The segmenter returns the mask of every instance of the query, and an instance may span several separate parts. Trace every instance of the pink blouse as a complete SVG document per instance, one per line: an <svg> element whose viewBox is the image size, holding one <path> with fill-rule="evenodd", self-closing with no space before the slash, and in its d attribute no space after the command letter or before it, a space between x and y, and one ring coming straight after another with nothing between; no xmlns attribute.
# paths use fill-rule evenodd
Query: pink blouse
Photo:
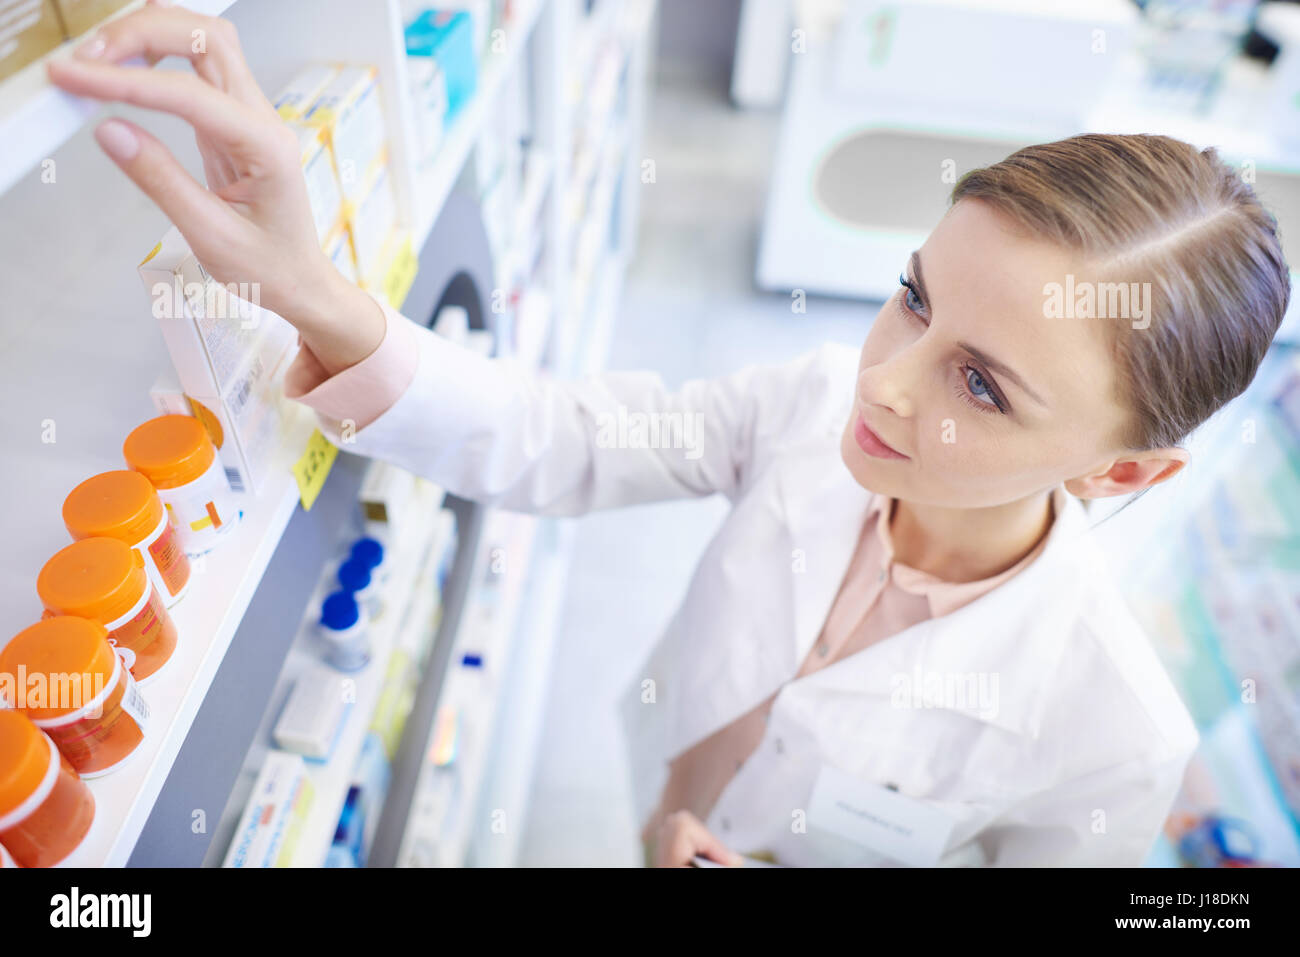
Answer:
<svg viewBox="0 0 1300 957"><path fill-rule="evenodd" d="M384 338L370 355L331 377L299 335L299 352L285 373L284 390L287 397L301 402L327 417L341 421L352 420L357 431L371 423L396 402L409 386L417 370L418 346L413 321L381 303L387 322Z"/></svg>

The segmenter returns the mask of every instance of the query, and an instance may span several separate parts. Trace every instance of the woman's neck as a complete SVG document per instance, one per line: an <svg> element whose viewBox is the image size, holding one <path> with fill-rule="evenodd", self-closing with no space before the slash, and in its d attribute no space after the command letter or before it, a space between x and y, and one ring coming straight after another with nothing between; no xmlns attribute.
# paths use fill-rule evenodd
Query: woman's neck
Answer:
<svg viewBox="0 0 1300 957"><path fill-rule="evenodd" d="M1049 531L1054 520L1051 493L1038 493L1024 499L998 506L972 509L959 509L920 505L895 499L889 528L896 560L948 582L969 582L991 577L1011 567L1031 552Z"/></svg>

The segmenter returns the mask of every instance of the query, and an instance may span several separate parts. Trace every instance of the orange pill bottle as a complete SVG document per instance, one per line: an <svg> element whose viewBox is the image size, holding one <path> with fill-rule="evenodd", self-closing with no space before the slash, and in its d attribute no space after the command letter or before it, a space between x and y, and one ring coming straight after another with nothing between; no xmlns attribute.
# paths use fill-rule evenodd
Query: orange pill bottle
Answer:
<svg viewBox="0 0 1300 957"><path fill-rule="evenodd" d="M157 491L143 475L131 470L114 470L96 475L79 484L65 499L62 514L65 525L75 540L96 537L116 538L140 552L148 575L168 608L184 597L190 582L190 564Z"/></svg>
<svg viewBox="0 0 1300 957"><path fill-rule="evenodd" d="M25 713L53 742L83 778L97 777L116 769L135 752L143 739L149 710L129 671L108 641L106 628L98 622L71 616L58 616L42 620L16 634L0 652L0 689L16 697L7 704Z"/></svg>
<svg viewBox="0 0 1300 957"><path fill-rule="evenodd" d="M94 821L95 805L93 795L67 760L59 753L51 739L19 711L0 709L0 850L7 850L12 863L25 867L50 867L66 859L82 844Z"/></svg>
<svg viewBox="0 0 1300 957"><path fill-rule="evenodd" d="M62 549L46 562L37 579L37 591L46 610L45 617L68 615L91 619L105 626L109 640L135 679L142 681L153 675L171 658L177 643L176 628L146 572L142 555L119 540L101 537L84 539Z"/></svg>
<svg viewBox="0 0 1300 957"><path fill-rule="evenodd" d="M204 554L224 540L239 520L241 513L210 436L197 418L172 413L149 420L133 429L123 444L123 455L128 466L143 475L157 490L177 529L183 550L192 557Z"/></svg>

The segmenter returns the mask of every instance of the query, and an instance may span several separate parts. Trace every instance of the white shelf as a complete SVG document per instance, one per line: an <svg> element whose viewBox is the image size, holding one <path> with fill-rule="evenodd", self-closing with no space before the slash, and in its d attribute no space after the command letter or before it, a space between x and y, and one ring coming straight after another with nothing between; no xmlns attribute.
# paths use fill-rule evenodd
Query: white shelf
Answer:
<svg viewBox="0 0 1300 957"><path fill-rule="evenodd" d="M291 432L267 486L257 497L246 496L245 514L232 539L197 565L193 590L171 611L181 639L171 662L141 688L151 712L146 738L127 764L109 776L88 782L99 809L95 829L71 862L85 866L123 866L130 857L299 502L298 490L291 469L316 421L308 407L286 401ZM565 0L522 0L508 26L505 52L482 59L476 94L450 128L431 164L416 169L406 145L414 141L397 0L365 7L368 16L358 16L360 0L321 0L318 29L307 35L297 28L304 3L219 0L182 0L186 7L211 16L232 9L246 54L269 92L313 60L342 59L379 65L400 202L412 212L413 238L418 248L427 237L514 70L523 68L530 38L545 13L548 39L559 49L557 26L565 22ZM74 40L0 84L0 193L10 188L85 125L99 106L55 90L44 78L48 59L70 55ZM298 853L305 861L329 842L386 667L386 655L379 655L358 678L358 700L329 765L312 768L318 796ZM543 221L547 255L576 238L573 229L557 226L556 209L569 182L567 158L557 152L564 140L541 136L524 180L515 230ZM49 303L26 296L14 308L53 314L77 309L87 289L113 288L113 306L136 316L141 331L151 323L144 298L135 299L135 276L122 280L120 262L100 255L85 264L82 286L68 282L68 294ZM43 386L22 370L39 367L62 344L54 334L18 341L8 360L14 382L39 395ZM106 381L97 364L103 358L89 349L73 353L83 385L76 390L77 402L95 409L94 389ZM572 112L558 105L575 61L562 59L553 84L539 83L539 114ZM550 303L552 336L559 331L564 276L548 267L548 282L536 292ZM604 345L584 342L588 364L607 351L610 308L601 305L602 322L589 325L602 333ZM96 427L113 434L134 424L135 406L128 414L101 415ZM601 304L617 293L622 277L601 275L591 298ZM21 549L35 560L49 551L43 532L26 536ZM531 640L512 605L510 630L500 646ZM133 370L135 383L155 373L152 359ZM561 570L550 565L541 571L548 582L561 579ZM266 708L271 702L231 702L231 708ZM26 231L31 223L16 217L5 228ZM517 234L511 247L521 251L534 248ZM602 0L602 24L618 5ZM625 262L608 257L596 260L621 270ZM120 15L139 8L145 0L135 0ZM629 8L651 9L653 4L642 0ZM286 675L297 652L295 648L286 660ZM124 177L116 188L135 189ZM497 663L503 672L507 666L501 651Z"/></svg>
<svg viewBox="0 0 1300 957"><path fill-rule="evenodd" d="M528 0L521 4L515 21L506 27L505 52L501 54L488 53L479 63L479 74L474 96L454 121L430 162L416 169L414 243L417 250L424 244L473 147L490 116L492 107L506 80L524 59L523 52L543 6L543 0Z"/></svg>
<svg viewBox="0 0 1300 957"><path fill-rule="evenodd" d="M398 866L461 866L465 862L484 787L496 722L506 681L523 602L526 576L534 563L539 518L523 514L491 512L474 565L466 607L454 643L446 677L438 703L438 711L450 703L459 708L455 760L445 768L431 766L425 753L397 860ZM496 620L484 623L480 591L485 586L485 574L492 548L505 547L507 555ZM460 656L468 650L483 654L485 665L484 686L489 689L485 695L470 699L457 684Z"/></svg>
<svg viewBox="0 0 1300 957"><path fill-rule="evenodd" d="M125 866L256 589L299 502L299 491L290 467L316 423L306 408L290 405L291 440L282 451L281 460L259 497L245 496L244 515L228 541L195 563L189 592L170 611L180 639L171 660L140 687L151 713L145 738L126 764L111 774L87 782L96 802L96 826L70 863L79 866Z"/></svg>
<svg viewBox="0 0 1300 957"><path fill-rule="evenodd" d="M535 147L529 151L525 172L517 197L512 237L507 247L494 266L496 280L504 289L513 286L516 273L526 284L539 242L545 240L545 229L536 230L541 214L544 201L549 193L554 165L546 151Z"/></svg>
<svg viewBox="0 0 1300 957"><path fill-rule="evenodd" d="M313 799L293 854L293 867L322 867L333 839L360 754L382 691L392 654L400 646L399 634L417 587L429 586L429 572L436 584L437 563L446 542L432 537L412 543L405 553L386 556L394 571L384 595L385 613L369 631L371 660L362 670L346 676L355 680L355 699L333 750L325 762L307 761L307 773L313 787ZM296 678L305 668L322 661L315 644L306 633L297 640L286 664L286 673ZM432 528L444 493L431 486L421 492L424 498L413 520ZM320 600L334 588L332 566L327 564L325 580L309 605L303 628L311 629ZM271 716L272 727L277 716Z"/></svg>
<svg viewBox="0 0 1300 957"><path fill-rule="evenodd" d="M64 43L14 75L0 82L0 142L5 146L0 152L0 194L4 193L19 179L47 158L82 126L101 107L98 102L70 95L51 85L47 79L46 64L51 60L69 57L81 40L75 38ZM231 6L234 0L180 0L180 5L206 15L217 16ZM135 0L107 20L124 16L144 6L146 0Z"/></svg>
<svg viewBox="0 0 1300 957"><path fill-rule="evenodd" d="M575 531L573 523L547 518L537 534L555 539L549 546L535 545L532 570L515 627L514 648L500 700L493 741L479 803L479 821L484 809L504 808L512 825L502 834L485 834L483 827L470 834L470 865L475 866L515 866L526 820L531 787L545 715L553 651L558 638Z"/></svg>

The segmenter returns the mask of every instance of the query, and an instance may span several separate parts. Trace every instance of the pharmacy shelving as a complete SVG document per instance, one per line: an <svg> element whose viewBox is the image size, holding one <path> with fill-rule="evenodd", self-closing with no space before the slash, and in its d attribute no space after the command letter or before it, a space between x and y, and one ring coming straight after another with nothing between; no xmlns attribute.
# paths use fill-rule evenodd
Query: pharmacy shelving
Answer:
<svg viewBox="0 0 1300 957"><path fill-rule="evenodd" d="M174 660L143 688L151 712L147 740L123 769L90 783L102 815L76 862L94 867L220 860L217 838L194 837L199 852L175 850L154 826L190 829L189 808L203 808L215 816L239 787L194 795L185 776L202 764L213 782L246 781L287 683L302 665L302 649L281 635L288 620L304 624L314 579L327 561L327 545L359 479L357 466L336 464L351 486L332 476L312 513L299 509L299 489L291 471L316 423L308 408L289 402L287 436L272 477L256 496L248 496L235 537L196 565L194 589L172 610L181 639ZM579 78L593 64L600 36L642 25L635 42L644 84L651 0L600 0L591 18L580 15L578 0L513 0L502 28L506 40L483 51L476 93L453 121L428 163L414 156L416 114L406 83L403 4L396 0L181 0L185 7L235 21L249 64L265 90L278 89L306 64L327 60L377 65L398 203L417 251L429 237L512 78L527 69L537 124L522 182L509 251L528 279L516 309L534 326L526 363L554 375L575 368L576 350L557 351L558 326L567 325L566 343L582 334L568 297L578 228L562 207L571 185L573 126L583 103ZM10 316L39 313L46 321L6 340L0 377L28 397L10 405L11 421L42 421L48 396L29 370L49 367L51 350L61 350L61 387L72 391L78 413L96 408L105 435L124 435L148 413L147 385L167 361L134 270L140 256L118 242L114 230L145 236L140 253L161 234L156 211L142 200L117 220L81 219L82 250L96 253L79 263L75 278L18 299ZM0 198L10 212L2 229L14 236L37 235L44 202L64 196L39 182L42 160L57 157L62 185L70 174L102 176L105 188L131 194L135 188L102 158L86 128L99 107L54 90L45 79L45 60L71 54L69 43L0 84ZM457 634L481 531L491 510L452 498L460 546L441 606L424 581L412 584L426 613L443 612L392 775L371 863L393 863ZM48 487L35 513L47 513L44 526L17 522L9 550L12 567L34 569L59 546L57 499L81 475L119 466L110 437L99 456L78 448L47 480L51 452L19 448L2 490L10 502L30 501L31 479ZM312 863L328 840L358 744L383 673L373 666L357 680L359 700L333 762L313 770L320 799L300 846L301 863ZM512 688L523 675L532 729L540 724L546 666L557 625L532 627L521 612L508 640L531 666L509 671ZM532 757L515 753L523 744L514 739L483 757L482 786L526 795ZM568 550L537 547L538 566L523 577L561 584ZM191 137L161 122L160 137L185 161ZM195 730L225 735L220 754L207 755ZM17 600L29 587L9 586L11 629L23 624ZM104 403L103 390L137 389L138 401ZM539 520L538 541L557 540L556 519ZM257 656L247 649L273 633L277 643ZM90 324L106 307L121 325ZM611 182L598 166L611 158L602 152L591 182ZM627 255L599 260L621 274ZM84 307L90 296L109 297L96 313ZM521 719L518 703L496 725ZM621 195L618 209L635 208L635 197ZM609 276L601 288L617 289L620 276ZM0 280L19 266L0 262ZM236 695L214 696L214 688L239 689ZM126 110L148 126L152 117ZM583 54L573 53L579 28Z"/></svg>
<svg viewBox="0 0 1300 957"><path fill-rule="evenodd" d="M454 121L438 150L434 162L416 172L416 209L414 227L417 243L428 235L443 204L453 188L468 157L489 118L498 95L513 71L520 68L529 38L544 7L544 0L524 0L519 6L514 22L506 27L500 53L489 51L483 60L474 98Z"/></svg>
<svg viewBox="0 0 1300 957"><path fill-rule="evenodd" d="M562 110L543 109L540 136L554 164L547 206L550 280L549 303L556 334L546 372L567 378L598 372L607 357L622 280L634 235L623 217L635 214L635 154L646 101L645 88L654 2L604 3L572 33L582 54L552 44L566 20L557 16L539 31L539 69L553 62L580 65L566 72ZM515 863L528 814L528 799L543 719L551 657L556 640L574 530L566 520L489 513L484 548L510 534L500 531L503 522L531 544L506 549L512 556L527 551L526 582L510 581L508 586L520 590L493 619L494 641L510 652L493 654L497 667L470 713L453 767L429 765L428 745L418 754L421 770L397 864L502 866ZM616 76L626 75L628 88L617 117L607 79L601 99L585 101L580 80L595 66L594 52L601 41L621 47L621 58L612 64ZM586 163L573 163L574 128L586 117L600 120L600 149L588 150ZM574 275L574 255L582 239L598 239L584 276ZM474 599L469 599L467 614L472 629ZM577 293L583 294L583 308L571 304ZM576 212L569 201L576 194L582 201ZM518 557L508 565L519 574Z"/></svg>
<svg viewBox="0 0 1300 957"><path fill-rule="evenodd" d="M506 828L492 828L492 810L507 809L521 818L527 812L530 787L539 755L553 654L559 635L569 566L576 531L572 523L543 518L537 529L530 576L514 626L519 632L500 691L489 754L495 757L484 770L476 825L470 830L467 863L473 866L512 866L517 862L526 820L511 821Z"/></svg>
<svg viewBox="0 0 1300 957"><path fill-rule="evenodd" d="M481 803L496 729L507 699L507 680L519 654L519 618L528 577L535 573L538 517L495 511L488 515L466 608L453 644L452 661L438 707L455 713L454 761L439 767L432 753L425 752L397 863L401 866L455 866L465 862L474 832L483 820ZM474 654L483 664L468 669L457 663L462 655ZM506 813L506 831L524 825Z"/></svg>
<svg viewBox="0 0 1300 957"><path fill-rule="evenodd" d="M1104 548L1118 556L1117 581L1188 705L1202 738L1187 779L1194 783L1176 802L1173 818L1182 821L1212 813L1238 818L1258 841L1258 859L1284 866L1300 866L1300 718L1295 691L1300 665L1295 638L1300 635L1300 495L1300 362L1295 347L1275 342L1248 389L1221 409L1185 443L1192 465L1135 504L1105 517L1095 529ZM1156 554L1130 548L1133 541L1163 541L1169 546ZM1162 843L1156 852L1172 858L1173 850Z"/></svg>
<svg viewBox="0 0 1300 957"><path fill-rule="evenodd" d="M50 60L69 56L79 40L73 38L0 84L0 142L6 146L0 153L0 194L11 187L18 179L47 158L83 125L99 108L98 104L63 92L52 86L46 78L46 65ZM180 0L179 5L209 16L221 15L235 0ZM146 0L135 0L109 19L125 15L145 5Z"/></svg>
<svg viewBox="0 0 1300 957"><path fill-rule="evenodd" d="M170 611L179 634L186 636L164 668L141 686L150 709L149 734L125 765L117 772L88 782L97 805L97 822L89 840L78 850L75 863L81 866L124 866L232 639L298 503L298 488L289 468L288 451L293 445L285 444L283 469L277 469L263 495L248 501L238 525L230 532L231 538L207 556L193 563L193 580L188 595ZM301 444L314 424L306 414L297 414L290 433Z"/></svg>
<svg viewBox="0 0 1300 957"><path fill-rule="evenodd" d="M403 550L385 557L392 573L381 594L385 612L367 628L370 662L361 670L343 676L352 680L350 709L327 760L307 762L307 772L314 794L294 851L293 866L320 867L331 844L356 763L387 676L391 656L403 643L403 630L418 587L427 595L437 595L436 566L447 541L431 533L423 538L407 538ZM332 575L337 561L331 560L323 567L321 580L308 603L297 636L287 656L255 741L259 747L274 747L272 730L294 683L321 660L321 649L313 634L316 615L326 594L336 588ZM445 493L426 483L419 486L406 521L431 530ZM431 616L418 609L409 624L418 629L432 628Z"/></svg>

